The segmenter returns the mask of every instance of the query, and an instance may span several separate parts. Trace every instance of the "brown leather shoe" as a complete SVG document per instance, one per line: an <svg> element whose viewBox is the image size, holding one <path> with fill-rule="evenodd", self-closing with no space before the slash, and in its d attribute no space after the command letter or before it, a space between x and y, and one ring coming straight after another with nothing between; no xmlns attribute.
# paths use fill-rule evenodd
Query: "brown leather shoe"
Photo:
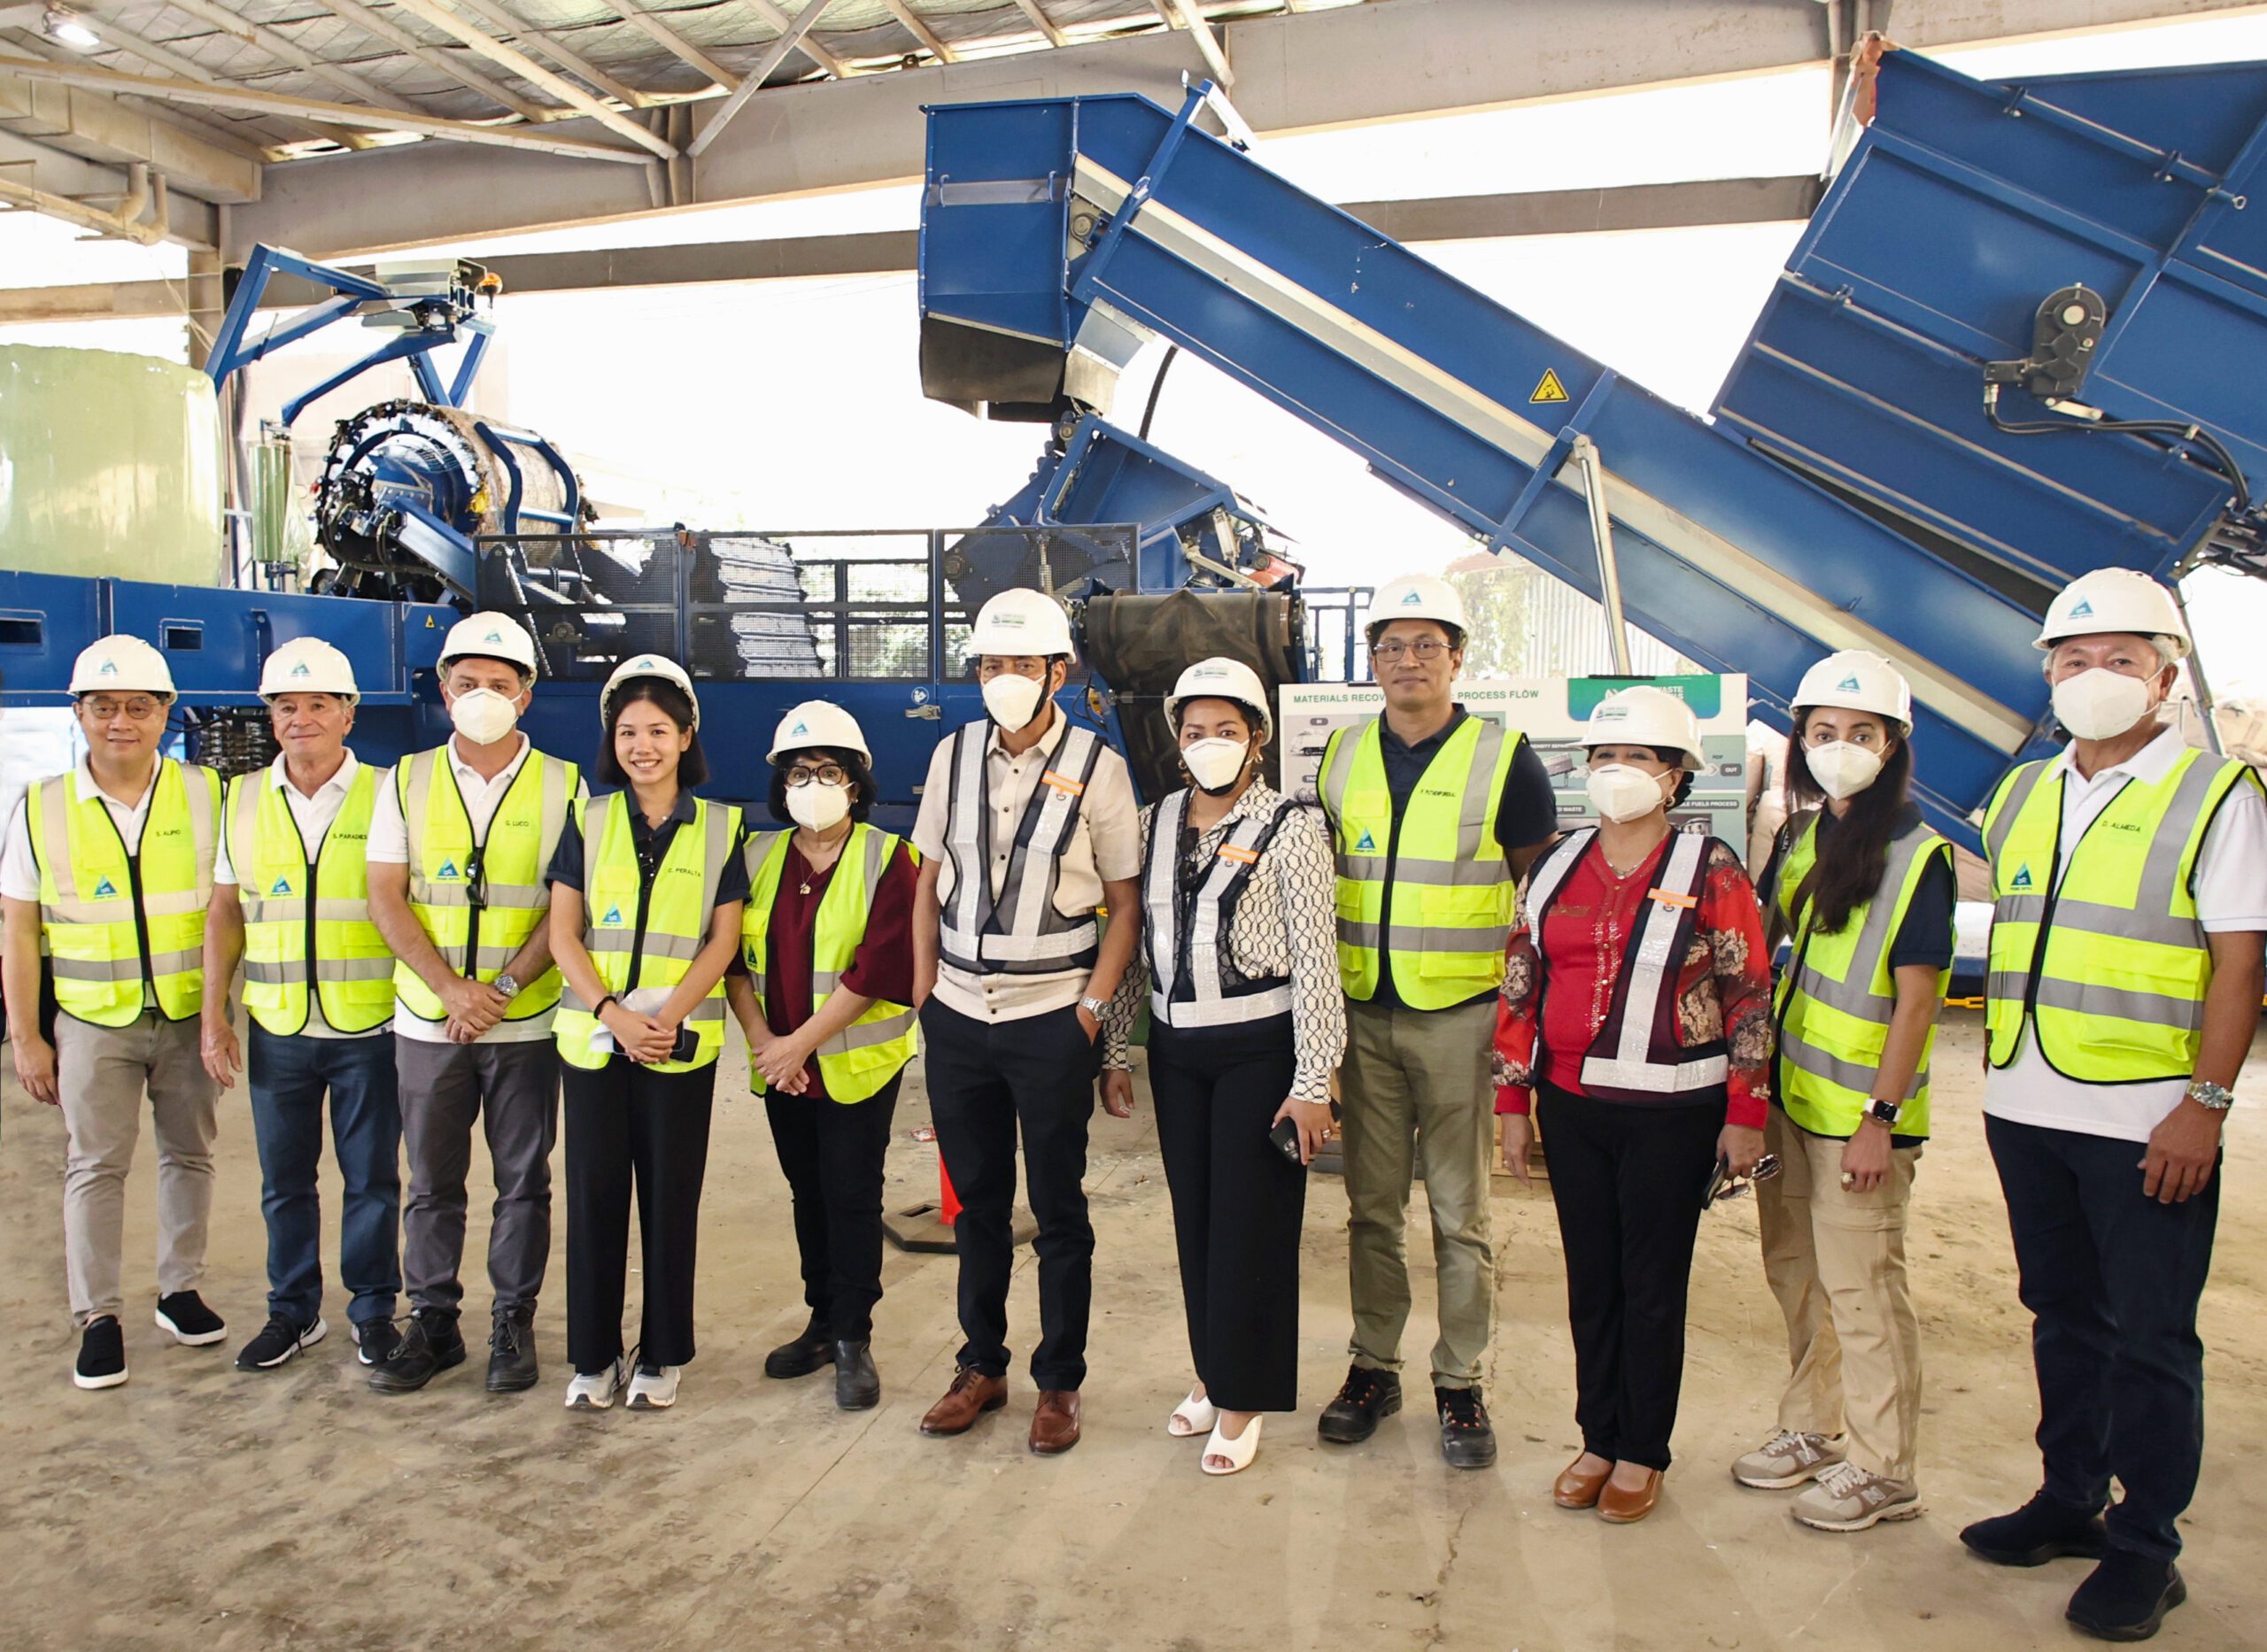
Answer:
<svg viewBox="0 0 2267 1652"><path fill-rule="evenodd" d="M947 1393L930 1409L920 1423L920 1432L930 1436L954 1436L968 1431L983 1413L999 1409L1007 1402L1007 1385L1004 1378L986 1376L971 1367L960 1366Z"/></svg>
<svg viewBox="0 0 2267 1652"><path fill-rule="evenodd" d="M1557 1478L1552 1490L1553 1501L1559 1507L1572 1509L1590 1509L1598 1503L1601 1492L1612 1472L1613 1466L1610 1463L1594 1473L1578 1473L1573 1463Z"/></svg>
<svg viewBox="0 0 2267 1652"><path fill-rule="evenodd" d="M1663 1477L1661 1471L1648 1470L1644 1486L1634 1492L1623 1491L1608 1481L1598 1493L1596 1506L1598 1517L1608 1523L1631 1524L1643 1519L1657 1507Z"/></svg>
<svg viewBox="0 0 2267 1652"><path fill-rule="evenodd" d="M1079 1397L1078 1391L1051 1390L1041 1392L1030 1429L1029 1446L1032 1452L1040 1455L1058 1455L1072 1449L1080 1439Z"/></svg>

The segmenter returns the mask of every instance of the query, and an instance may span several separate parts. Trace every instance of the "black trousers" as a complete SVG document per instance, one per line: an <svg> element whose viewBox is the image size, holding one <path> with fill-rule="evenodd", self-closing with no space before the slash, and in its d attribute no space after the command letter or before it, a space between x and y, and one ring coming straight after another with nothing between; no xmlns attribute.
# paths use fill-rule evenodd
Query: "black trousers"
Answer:
<svg viewBox="0 0 2267 1652"><path fill-rule="evenodd" d="M958 1315L965 1340L958 1362L989 1376L1005 1377L1009 1365L1006 1308L1013 1262L1012 1212L1017 1182L1016 1149L1021 1135L1028 1202L1037 1222L1041 1333L1030 1366L1033 1382L1042 1390L1076 1390L1082 1386L1091 1301L1094 1236L1083 1187L1087 1137L1102 1051L1086 1034L1073 1007L991 1025L959 1014L932 996L920 1012L932 1117L945 1164L963 1208L956 1227L959 1264Z"/></svg>
<svg viewBox="0 0 2267 1652"><path fill-rule="evenodd" d="M1295 1066L1291 1016L1286 1015L1246 1026L1180 1031L1152 1021L1149 1067L1159 1142L1168 1181L1194 1366L1213 1404L1235 1411L1284 1411L1296 1409L1299 1248L1308 1172L1276 1150L1266 1132L1289 1091Z"/></svg>
<svg viewBox="0 0 2267 1652"><path fill-rule="evenodd" d="M2182 1548L2176 1522L2195 1493L2203 1440L2203 1347L2196 1329L2198 1304L2209 1270L2222 1178L2217 1172L2204 1192L2170 1206L2143 1196L2139 1143L2012 1122L1986 1115L1987 1138L2008 1207L2023 1304L2034 1315L2032 1342L2042 1416L2036 1436L2043 1457L2045 1494L2057 1502L2092 1512L2107 1504L2113 1473L2124 1491L2106 1518L2110 1544L2169 1563Z"/></svg>
<svg viewBox="0 0 2267 1652"><path fill-rule="evenodd" d="M814 1325L837 1340L865 1340L871 1335L873 1308L882 1295L884 1162L902 1076L901 1070L872 1096L854 1104L785 1094L773 1086L764 1100L781 1170L789 1185L805 1294Z"/></svg>
<svg viewBox="0 0 2267 1652"><path fill-rule="evenodd" d="M1577 1382L1576 1418L1585 1449L1605 1458L1666 1471L1681 1388L1689 1278L1705 1189L1725 1117L1722 1104L1652 1106L1605 1101L1572 1094L1546 1083L1538 1087L1538 1120L1549 1157L1549 1179L1562 1236Z"/></svg>
<svg viewBox="0 0 2267 1652"><path fill-rule="evenodd" d="M601 1069L587 1069L563 1062L567 1200L568 1346L569 1358L578 1373L600 1373L623 1354L622 1324L625 1297L629 1216L634 1186L641 1237L643 1298L638 1359L655 1365L684 1365L694 1356L693 1309L699 1212L709 1139L716 1063L685 1072L660 1073L616 1054Z"/></svg>

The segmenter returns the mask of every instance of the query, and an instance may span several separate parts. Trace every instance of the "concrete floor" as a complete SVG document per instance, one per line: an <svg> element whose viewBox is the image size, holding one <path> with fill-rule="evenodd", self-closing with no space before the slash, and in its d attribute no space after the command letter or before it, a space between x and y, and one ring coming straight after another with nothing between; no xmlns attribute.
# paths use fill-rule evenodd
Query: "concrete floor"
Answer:
<svg viewBox="0 0 2267 1652"><path fill-rule="evenodd" d="M1708 1216L1697 1270L1679 1463L1657 1515L1628 1530L1553 1508L1547 1486L1575 1448L1560 1267L1548 1196L1498 1180L1499 1334L1488 1391L1504 1448L1492 1473L1446 1470L1421 1403L1357 1449L1319 1447L1311 1416L1343 1371L1343 1195L1315 1179L1304 1240L1303 1414L1273 1419L1253 1471L1216 1481L1160 1425L1188 1381L1165 1191L1149 1122L1097 1119L1090 1183L1100 1242L1085 1442L1064 1459L1040 1461L1023 1447L1032 1395L1020 1374L1010 1406L956 1441L923 1440L915 1423L949 1378L955 1347L952 1259L891 1254L875 1346L886 1393L877 1411L838 1414L824 1376L788 1386L761 1377L762 1354L803 1323L785 1192L738 1053L728 1059L706 1198L700 1355L671 1414L566 1414L559 1265L538 1327L545 1378L532 1395L489 1398L473 1363L408 1398L368 1393L343 1331L277 1375L239 1375L228 1360L265 1315L257 1171L242 1091L227 1099L208 1297L233 1323L221 1348L173 1347L151 1326L151 1169L147 1142L128 1196L129 1386L94 1395L73 1389L59 1238L60 1123L8 1081L0 1137L0 1322L16 1376L0 1409L2 1648L2010 1648L2081 1644L2060 1617L2082 1563L2008 1573L1965 1556L1957 1528L2020 1502L2038 1483L2026 1332L1977 1112L1977 1016L1954 1011L1940 1059L1940 1136L1923 1165L1911 1248L1929 1354L1924 1519L1847 1538L1807 1532L1784 1517L1787 1495L1740 1490L1722 1465L1767 1432L1783 1365L1782 1328L1760 1273L1752 1200ZM2170 1648L2258 1647L2267 1588L2250 1542L2267 1522L2267 1205L2257 1190L2267 1152L2255 1109L2236 1115L2217 1270L2205 1302L2213 1437L2184 1561L2193 1594L2160 1638ZM893 1202L932 1187L917 1096L901 1109ZM1025 1352L1035 1317L1028 1253L1011 1312ZM1421 1378L1429 1278L1409 1338Z"/></svg>

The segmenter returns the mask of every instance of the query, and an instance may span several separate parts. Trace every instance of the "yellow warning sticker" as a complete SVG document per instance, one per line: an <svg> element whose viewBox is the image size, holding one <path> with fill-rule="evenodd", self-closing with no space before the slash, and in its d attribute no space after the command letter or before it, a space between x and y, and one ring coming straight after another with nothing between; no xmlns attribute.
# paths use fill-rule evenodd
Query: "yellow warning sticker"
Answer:
<svg viewBox="0 0 2267 1652"><path fill-rule="evenodd" d="M1554 368L1546 370L1528 400L1533 404L1562 403L1570 400L1569 396Z"/></svg>

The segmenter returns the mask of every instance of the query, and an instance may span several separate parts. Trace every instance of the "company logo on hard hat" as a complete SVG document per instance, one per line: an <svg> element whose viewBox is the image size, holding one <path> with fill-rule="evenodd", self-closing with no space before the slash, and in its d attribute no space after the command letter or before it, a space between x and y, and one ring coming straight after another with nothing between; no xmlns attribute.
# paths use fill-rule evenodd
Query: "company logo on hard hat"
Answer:
<svg viewBox="0 0 2267 1652"><path fill-rule="evenodd" d="M2081 598L2069 612L2070 618L2093 617L2093 610L2089 598Z"/></svg>
<svg viewBox="0 0 2267 1652"><path fill-rule="evenodd" d="M1845 677L1837 686L1838 691L1851 692L1861 691L1861 686L1856 675L1853 674Z"/></svg>
<svg viewBox="0 0 2267 1652"><path fill-rule="evenodd" d="M290 675L298 677L303 677L311 675L309 666L303 660L295 664L291 669Z"/></svg>
<svg viewBox="0 0 2267 1652"><path fill-rule="evenodd" d="M1421 591L1412 588L1402 598L1401 606L1405 606L1420 605L1423 599Z"/></svg>
<svg viewBox="0 0 2267 1652"><path fill-rule="evenodd" d="M805 721L799 719L794 727L790 732L791 736L802 736L809 733Z"/></svg>
<svg viewBox="0 0 2267 1652"><path fill-rule="evenodd" d="M998 625L1009 627L1021 627L1026 623L1026 615L1010 611L999 613L992 616L993 622Z"/></svg>
<svg viewBox="0 0 2267 1652"><path fill-rule="evenodd" d="M116 675L119 670L115 660L106 658L98 668L98 675Z"/></svg>
<svg viewBox="0 0 2267 1652"><path fill-rule="evenodd" d="M504 641L498 629L491 627L483 640L499 644Z"/></svg>

